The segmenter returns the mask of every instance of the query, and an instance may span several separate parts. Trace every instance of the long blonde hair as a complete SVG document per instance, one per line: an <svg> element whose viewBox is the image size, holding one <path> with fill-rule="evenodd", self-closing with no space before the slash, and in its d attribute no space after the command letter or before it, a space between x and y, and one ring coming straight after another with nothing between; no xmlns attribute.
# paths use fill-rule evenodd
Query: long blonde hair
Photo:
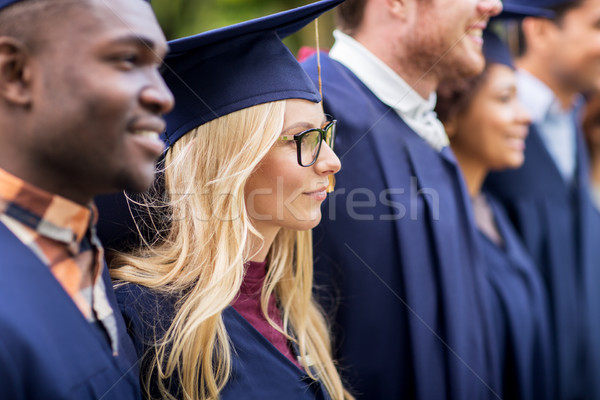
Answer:
<svg viewBox="0 0 600 400"><path fill-rule="evenodd" d="M132 282L166 294L179 296L175 317L166 332L145 355L142 365L147 366L142 372L143 388L150 397L152 385L157 385L161 398L176 399L169 391L171 379L176 376L180 383L179 391L184 399L216 399L229 380L232 354L222 314L238 293L244 277L244 262L249 255L245 253L250 235L261 236L251 224L245 205L244 188L248 178L276 141L283 127L285 101L277 101L240 110L195 128L176 142L166 154L164 177L166 199L163 205L149 205L167 210L168 227L153 244L148 243L133 254L117 254L112 262L112 277L121 282ZM298 345L302 362L311 378L320 380L332 399L352 398L344 389L332 358L327 323L312 296L313 269L311 232L281 229L269 250L267 273L261 296L262 311L269 323ZM282 310L283 330L267 314L267 303L274 292Z"/></svg>

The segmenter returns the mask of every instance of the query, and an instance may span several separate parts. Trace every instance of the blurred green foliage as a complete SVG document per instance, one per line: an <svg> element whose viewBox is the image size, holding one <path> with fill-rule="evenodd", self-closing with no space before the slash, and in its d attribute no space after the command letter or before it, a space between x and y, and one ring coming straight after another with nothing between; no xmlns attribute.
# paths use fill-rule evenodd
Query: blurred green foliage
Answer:
<svg viewBox="0 0 600 400"><path fill-rule="evenodd" d="M153 0L152 5L165 34L169 40L225 26L304 5L311 3L314 0ZM302 45L315 47L315 26L312 22L299 32L291 36L284 41L295 54ZM334 12L329 12L319 18L319 29L320 47L329 48L333 43L332 32L334 28Z"/></svg>

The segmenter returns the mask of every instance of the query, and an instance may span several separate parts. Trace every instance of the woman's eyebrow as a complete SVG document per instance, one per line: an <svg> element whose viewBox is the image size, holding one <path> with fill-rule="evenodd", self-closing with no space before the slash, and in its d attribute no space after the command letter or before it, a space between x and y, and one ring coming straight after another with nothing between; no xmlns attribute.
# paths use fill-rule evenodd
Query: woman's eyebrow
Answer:
<svg viewBox="0 0 600 400"><path fill-rule="evenodd" d="M312 124L308 122L297 122L286 128L282 131L282 135L290 131L295 130L300 128L307 129L311 129L316 127Z"/></svg>

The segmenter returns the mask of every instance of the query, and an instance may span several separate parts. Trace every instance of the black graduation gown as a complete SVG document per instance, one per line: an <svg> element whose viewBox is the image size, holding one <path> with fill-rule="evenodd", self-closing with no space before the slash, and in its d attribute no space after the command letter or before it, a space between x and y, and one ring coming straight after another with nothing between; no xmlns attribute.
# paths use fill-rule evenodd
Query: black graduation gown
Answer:
<svg viewBox="0 0 600 400"><path fill-rule="evenodd" d="M359 399L479 399L496 398L500 371L493 371L496 357L491 324L484 270L477 248L476 232L470 204L461 174L449 148L439 154L426 143L392 110L375 97L347 68L323 54L321 58L325 112L339 120L335 149L342 162L342 169L336 176L336 190L324 203L321 222L314 232L315 276L319 299L332 316L337 340L337 353L346 381ZM314 56L302 65L316 82L317 64Z"/></svg>
<svg viewBox="0 0 600 400"><path fill-rule="evenodd" d="M223 400L255 399L328 400L329 396L320 383L313 380L286 357L239 314L231 306L223 311L222 317L232 346L232 369L230 379L219 397ZM140 357L150 348L150 344L156 342L155 334L162 336L175 316L174 298L159 295L139 285L128 284L116 290L118 302L137 351ZM177 381L172 382L173 394L177 396Z"/></svg>
<svg viewBox="0 0 600 400"><path fill-rule="evenodd" d="M89 323L47 267L1 223L0 224L0 333L0 399L13 400L136 400L141 398L135 352L118 309L106 266L102 274L107 291L109 303L114 308L118 332L119 355L115 357L107 338L99 328Z"/></svg>
<svg viewBox="0 0 600 400"><path fill-rule="evenodd" d="M554 357L552 349L552 330L550 326L550 317L547 294L540 274L529 256L502 208L492 196L486 196L492 209L497 228L503 240L502 246L495 244L483 233L479 232L482 253L488 269L487 274L492 289L490 293L494 312L495 329L501 356L499 367L503 372L502 398L526 400L551 399L555 396Z"/></svg>
<svg viewBox="0 0 600 400"><path fill-rule="evenodd" d="M549 295L552 325L555 335L554 345L557 356L555 367L559 399L600 399L600 289L599 269L600 265L600 246L597 242L600 237L600 216L591 201L589 190L589 178L587 156L580 129L577 130L577 166L573 185L567 186L534 126L532 126L526 144L524 165L516 170L490 174L486 183L487 188L501 200L526 247L540 271Z"/></svg>

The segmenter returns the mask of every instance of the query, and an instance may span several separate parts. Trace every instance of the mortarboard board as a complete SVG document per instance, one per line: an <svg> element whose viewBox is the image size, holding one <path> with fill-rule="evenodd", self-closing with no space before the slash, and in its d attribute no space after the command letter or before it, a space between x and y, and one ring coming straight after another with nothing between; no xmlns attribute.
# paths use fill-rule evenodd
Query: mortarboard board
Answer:
<svg viewBox="0 0 600 400"><path fill-rule="evenodd" d="M0 10L5 8L9 6L22 0L0 0Z"/></svg>
<svg viewBox="0 0 600 400"><path fill-rule="evenodd" d="M25 0L0 0L0 10L1 10L11 5Z"/></svg>
<svg viewBox="0 0 600 400"><path fill-rule="evenodd" d="M167 130L161 137L168 147L190 130L214 119L244 108L273 101L295 98L318 102L322 99L314 84L281 39L297 31L325 12L340 4L345 0L323 0L308 5L226 27L175 40L169 42L170 51L165 60L164 78L175 98L175 108L166 116Z"/></svg>
<svg viewBox="0 0 600 400"><path fill-rule="evenodd" d="M515 68L509 49L501 40L497 35L487 28L483 33L483 45L482 49L486 64L496 63L505 65L513 69Z"/></svg>
<svg viewBox="0 0 600 400"><path fill-rule="evenodd" d="M575 0L503 0L503 12L497 17L504 18L522 18L527 16L551 18L555 18L555 14L552 8L558 6L574 2Z"/></svg>

